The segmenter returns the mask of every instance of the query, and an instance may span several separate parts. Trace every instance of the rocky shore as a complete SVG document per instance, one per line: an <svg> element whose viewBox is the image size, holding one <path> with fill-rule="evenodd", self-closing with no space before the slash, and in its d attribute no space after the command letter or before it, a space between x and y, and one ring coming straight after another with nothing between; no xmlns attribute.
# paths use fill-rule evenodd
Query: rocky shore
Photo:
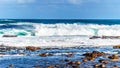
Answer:
<svg viewBox="0 0 120 68"><path fill-rule="evenodd" d="M0 47L4 47L6 48L6 52L5 53L0 55L1 56L0 59L1 60L0 63L1 64L0 66L6 64L5 67L6 68L6 67L11 68L21 67L23 68L27 67L32 68L120 68L120 62L119 57L120 59L119 49L119 45L116 45L112 47L103 47L105 48L99 47L79 47L63 48L44 48L40 47L28 46L24 48L13 47L1 45ZM6 57L5 62L3 58L7 55L9 56L7 57L9 57L14 55L15 56L8 59ZM16 58L19 56L18 55L22 55L18 58L20 59ZM108 52L109 51L111 52Z"/></svg>

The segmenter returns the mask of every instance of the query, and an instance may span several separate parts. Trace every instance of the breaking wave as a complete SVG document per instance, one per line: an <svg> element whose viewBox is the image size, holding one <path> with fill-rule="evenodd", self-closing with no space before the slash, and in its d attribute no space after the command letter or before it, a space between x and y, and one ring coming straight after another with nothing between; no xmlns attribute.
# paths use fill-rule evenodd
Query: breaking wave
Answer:
<svg viewBox="0 0 120 68"><path fill-rule="evenodd" d="M5 23L0 24L0 33L1 37L3 35L10 35L25 36L57 36L72 35L84 35L91 36L96 35L101 36L105 35L106 36L120 36L120 26L119 24L115 25L107 25L91 24L77 24L79 23L67 24L62 23L54 24L50 24L36 23L20 22L19 23L15 23L3 24Z"/></svg>

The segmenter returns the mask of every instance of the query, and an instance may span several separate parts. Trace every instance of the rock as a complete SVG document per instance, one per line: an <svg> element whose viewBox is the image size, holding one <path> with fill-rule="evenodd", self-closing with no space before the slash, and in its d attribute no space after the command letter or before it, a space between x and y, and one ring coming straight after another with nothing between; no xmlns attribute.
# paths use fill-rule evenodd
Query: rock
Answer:
<svg viewBox="0 0 120 68"><path fill-rule="evenodd" d="M71 60L68 64L68 65L72 65L76 63L72 61Z"/></svg>
<svg viewBox="0 0 120 68"><path fill-rule="evenodd" d="M93 39L102 38L100 36L93 36L88 39Z"/></svg>
<svg viewBox="0 0 120 68"><path fill-rule="evenodd" d="M118 54L114 54L114 55L107 57L112 60L109 61L118 61L119 57Z"/></svg>
<svg viewBox="0 0 120 68"><path fill-rule="evenodd" d="M80 65L82 63L79 61L75 61L76 66L77 65Z"/></svg>
<svg viewBox="0 0 120 68"><path fill-rule="evenodd" d="M99 67L101 68L105 68L106 67L105 64L101 64Z"/></svg>
<svg viewBox="0 0 120 68"><path fill-rule="evenodd" d="M107 64L109 62L106 60L99 60L100 64L101 63Z"/></svg>
<svg viewBox="0 0 120 68"><path fill-rule="evenodd" d="M61 66L58 64L56 64L55 67L58 68Z"/></svg>
<svg viewBox="0 0 120 68"><path fill-rule="evenodd" d="M33 51L41 49L40 47L28 46L27 45L26 50L28 50Z"/></svg>
<svg viewBox="0 0 120 68"><path fill-rule="evenodd" d="M86 53L82 55L85 56L87 60L93 61L96 57L102 56L106 54L105 53L97 51L93 51L92 53Z"/></svg>
<svg viewBox="0 0 120 68"><path fill-rule="evenodd" d="M73 53L72 52L68 52L67 55L67 57L69 57L73 56Z"/></svg>
<svg viewBox="0 0 120 68"><path fill-rule="evenodd" d="M52 66L47 66L47 68L55 68Z"/></svg>
<svg viewBox="0 0 120 68"><path fill-rule="evenodd" d="M41 53L43 54L39 54L39 56L44 57L48 56L48 53Z"/></svg>
<svg viewBox="0 0 120 68"><path fill-rule="evenodd" d="M112 47L115 49L119 49L120 47L120 45L116 45Z"/></svg>
<svg viewBox="0 0 120 68"><path fill-rule="evenodd" d="M1 37L17 37L17 35L4 35Z"/></svg>
<svg viewBox="0 0 120 68"><path fill-rule="evenodd" d="M40 68L40 66L38 65L36 66L33 67L35 68Z"/></svg>
<svg viewBox="0 0 120 68"><path fill-rule="evenodd" d="M113 54L113 55L108 57L108 58L113 59L118 59L118 57L119 59L118 54Z"/></svg>
<svg viewBox="0 0 120 68"><path fill-rule="evenodd" d="M14 68L14 64L10 64L8 68Z"/></svg>
<svg viewBox="0 0 120 68"><path fill-rule="evenodd" d="M116 65L115 65L111 68L120 68Z"/></svg>
<svg viewBox="0 0 120 68"><path fill-rule="evenodd" d="M53 56L53 54L45 53L41 53L43 54L39 54L39 56L44 57L49 56Z"/></svg>
<svg viewBox="0 0 120 68"><path fill-rule="evenodd" d="M83 59L82 62L87 62L88 60L87 59Z"/></svg>
<svg viewBox="0 0 120 68"><path fill-rule="evenodd" d="M72 66L72 68L81 68L78 66Z"/></svg>
<svg viewBox="0 0 120 68"><path fill-rule="evenodd" d="M96 64L95 63L94 68L99 68L100 64Z"/></svg>
<svg viewBox="0 0 120 68"><path fill-rule="evenodd" d="M68 59L63 60L66 62L70 62L70 60Z"/></svg>

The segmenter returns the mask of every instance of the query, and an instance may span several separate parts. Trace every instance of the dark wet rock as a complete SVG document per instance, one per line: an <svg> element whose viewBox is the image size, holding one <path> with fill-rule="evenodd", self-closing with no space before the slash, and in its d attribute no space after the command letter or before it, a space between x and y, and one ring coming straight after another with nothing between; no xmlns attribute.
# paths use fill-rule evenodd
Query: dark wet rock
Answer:
<svg viewBox="0 0 120 68"><path fill-rule="evenodd" d="M119 49L120 47L120 45L116 45L112 47L115 49Z"/></svg>
<svg viewBox="0 0 120 68"><path fill-rule="evenodd" d="M8 68L14 68L14 64L10 64Z"/></svg>
<svg viewBox="0 0 120 68"><path fill-rule="evenodd" d="M118 54L114 54L114 55L107 57L110 59L112 60L110 61L118 61L119 57Z"/></svg>
<svg viewBox="0 0 120 68"><path fill-rule="evenodd" d="M100 64L101 63L107 64L109 62L106 60L99 60Z"/></svg>
<svg viewBox="0 0 120 68"><path fill-rule="evenodd" d="M70 62L70 60L68 59L63 60L66 62Z"/></svg>
<svg viewBox="0 0 120 68"><path fill-rule="evenodd" d="M33 67L35 68L40 68L40 66L38 65L36 66Z"/></svg>
<svg viewBox="0 0 120 68"><path fill-rule="evenodd" d="M97 51L93 51L92 53L86 53L82 55L85 56L87 60L93 61L96 57L102 56L106 54L105 53Z"/></svg>
<svg viewBox="0 0 120 68"><path fill-rule="evenodd" d="M43 53L41 54L38 55L44 57L48 56L48 53Z"/></svg>
<svg viewBox="0 0 120 68"><path fill-rule="evenodd" d="M101 68L105 68L106 67L105 64L101 64L99 67Z"/></svg>
<svg viewBox="0 0 120 68"><path fill-rule="evenodd" d="M53 54L45 53L41 53L43 54L39 54L39 56L44 57L49 56L53 56Z"/></svg>
<svg viewBox="0 0 120 68"><path fill-rule="evenodd" d="M17 37L17 35L4 35L1 37Z"/></svg>
<svg viewBox="0 0 120 68"><path fill-rule="evenodd" d="M102 38L100 36L93 36L88 39L93 39Z"/></svg>
<svg viewBox="0 0 120 68"><path fill-rule="evenodd" d="M78 66L72 66L72 68L81 68Z"/></svg>
<svg viewBox="0 0 120 68"><path fill-rule="evenodd" d="M120 68L120 67L119 67L116 65L115 65L111 68Z"/></svg>
<svg viewBox="0 0 120 68"><path fill-rule="evenodd" d="M114 54L114 55L107 57L110 59L118 59L119 58L117 54Z"/></svg>
<svg viewBox="0 0 120 68"><path fill-rule="evenodd" d="M68 64L68 65L72 65L76 63L72 61L71 60Z"/></svg>
<svg viewBox="0 0 120 68"><path fill-rule="evenodd" d="M26 50L28 50L33 51L42 49L40 47L28 46L27 45Z"/></svg>
<svg viewBox="0 0 120 68"><path fill-rule="evenodd" d="M56 64L55 67L58 68L61 66L58 64Z"/></svg>

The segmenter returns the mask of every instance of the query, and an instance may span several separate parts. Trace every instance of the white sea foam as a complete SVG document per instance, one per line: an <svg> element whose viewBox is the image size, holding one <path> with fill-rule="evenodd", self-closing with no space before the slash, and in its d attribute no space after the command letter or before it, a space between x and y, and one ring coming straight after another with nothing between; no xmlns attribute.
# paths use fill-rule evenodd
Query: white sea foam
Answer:
<svg viewBox="0 0 120 68"><path fill-rule="evenodd" d="M1 36L6 34L7 35L18 35L18 37L14 38L5 38L1 37L0 40L0 44L4 44L10 46L33 46L50 47L69 47L85 45L97 46L112 45L120 44L120 39L89 39L89 37L94 35L103 36L103 35L110 36L120 36L120 29L119 31L120 25L106 25L90 24L60 24L48 24L32 23L18 23L16 24L9 24L8 27L0 30L0 34ZM16 27L9 28L10 25L14 26ZM22 36L24 37L21 37Z"/></svg>
<svg viewBox="0 0 120 68"><path fill-rule="evenodd" d="M61 35L59 36L70 35L85 35L89 36L93 35L104 36L102 35L109 36L120 36L120 29L119 31L120 25L106 25L90 24L75 24L77 23L73 24L59 24L61 23L57 24L48 24L32 23L26 23L26 21L24 25L24 23L19 23L15 24L15 23L7 25L6 27L5 25L5 28L0 30L1 35L6 34L8 34L9 36L9 34L21 36L32 36L30 35L35 36L57 36ZM3 26L2 24L1 26Z"/></svg>

